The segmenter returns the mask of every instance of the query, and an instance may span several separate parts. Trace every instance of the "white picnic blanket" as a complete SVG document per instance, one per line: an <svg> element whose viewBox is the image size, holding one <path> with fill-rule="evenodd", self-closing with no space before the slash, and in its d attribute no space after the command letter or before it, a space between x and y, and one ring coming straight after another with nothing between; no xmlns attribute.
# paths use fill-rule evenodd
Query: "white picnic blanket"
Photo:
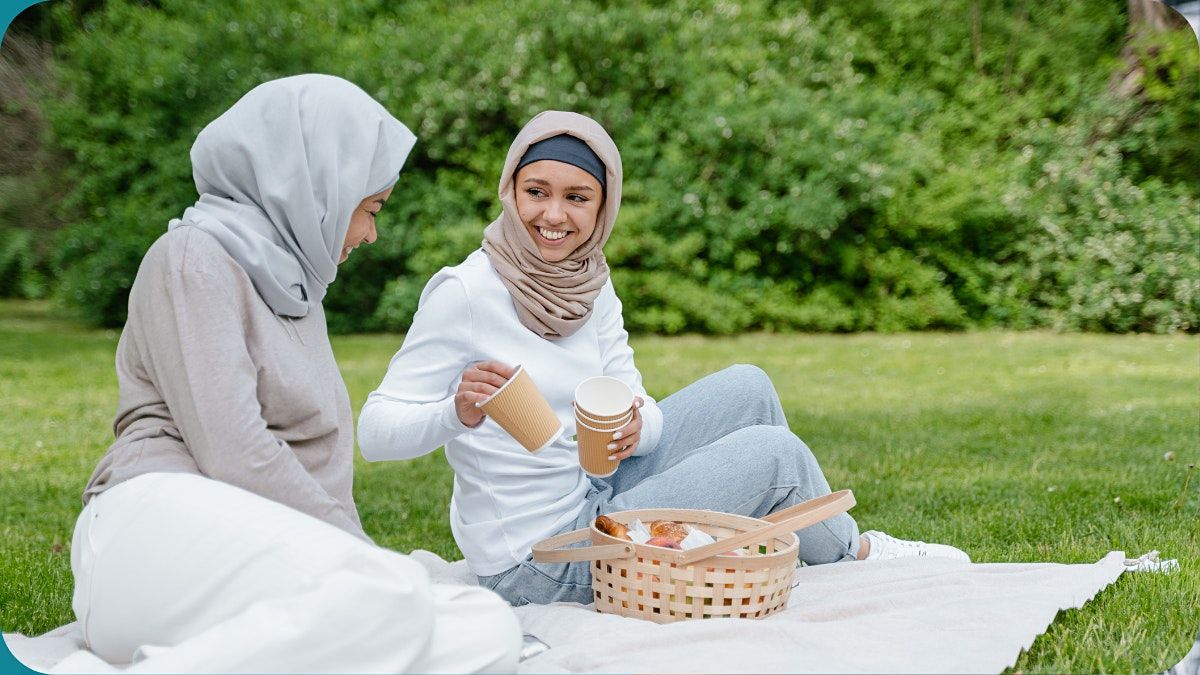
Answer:
<svg viewBox="0 0 1200 675"><path fill-rule="evenodd" d="M1123 573L1124 553L1113 552L1095 564L966 564L937 559L906 559L806 567L799 570L787 611L762 620L694 621L658 626L592 613L566 604L518 611L523 626L553 648L525 664L524 672L567 672L996 673L1009 666L1045 631L1060 610L1080 607Z"/></svg>
<svg viewBox="0 0 1200 675"><path fill-rule="evenodd" d="M1126 568L1123 552L1112 552L1094 564L968 564L936 559L850 562L799 569L788 609L763 620L728 619L691 621L662 625L598 613L580 604L529 605L515 609L524 629L549 644L551 649L520 664L520 673L640 672L645 673L801 672L996 673L1009 666L1045 631L1060 610L1080 607L1119 577ZM5 634L6 644L22 662L46 672L82 645L78 628L73 623L34 639ZM474 583L463 561L449 563L426 551L412 554L427 567L436 581Z"/></svg>

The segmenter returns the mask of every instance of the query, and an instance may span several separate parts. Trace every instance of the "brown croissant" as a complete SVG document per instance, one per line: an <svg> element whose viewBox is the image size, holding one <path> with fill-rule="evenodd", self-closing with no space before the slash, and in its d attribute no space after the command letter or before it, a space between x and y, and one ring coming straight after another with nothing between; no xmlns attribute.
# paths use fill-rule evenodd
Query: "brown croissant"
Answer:
<svg viewBox="0 0 1200 675"><path fill-rule="evenodd" d="M600 515L595 519L595 527L604 533L617 538L629 540L628 529L626 526L604 515Z"/></svg>
<svg viewBox="0 0 1200 675"><path fill-rule="evenodd" d="M660 537L672 540L676 543L680 543L687 536L689 532L687 527L677 522L671 521L655 520L650 525L650 533L652 537Z"/></svg>

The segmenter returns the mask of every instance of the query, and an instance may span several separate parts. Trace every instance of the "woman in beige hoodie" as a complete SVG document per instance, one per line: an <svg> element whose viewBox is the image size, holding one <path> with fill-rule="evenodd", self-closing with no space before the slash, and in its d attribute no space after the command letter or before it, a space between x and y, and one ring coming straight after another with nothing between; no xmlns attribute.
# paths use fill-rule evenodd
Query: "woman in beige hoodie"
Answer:
<svg viewBox="0 0 1200 675"><path fill-rule="evenodd" d="M421 565L403 555L375 546L363 532L352 496L353 424L348 396L330 347L321 301L340 264L358 245L375 241L374 217L387 201L416 138L359 87L333 76L303 75L264 83L250 92L200 132L190 154L199 198L146 253L131 291L128 320L116 351L120 401L115 423L116 439L89 480L73 540L74 608L93 657L142 671L406 672L514 670L521 639L518 625L508 605L486 589L434 585Z"/></svg>

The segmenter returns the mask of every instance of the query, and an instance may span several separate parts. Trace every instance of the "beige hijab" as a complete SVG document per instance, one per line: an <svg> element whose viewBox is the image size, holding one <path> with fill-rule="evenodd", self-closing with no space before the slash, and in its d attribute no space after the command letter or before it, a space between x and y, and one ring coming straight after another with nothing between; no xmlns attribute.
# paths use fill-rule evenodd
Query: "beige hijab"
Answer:
<svg viewBox="0 0 1200 675"><path fill-rule="evenodd" d="M520 132L510 147L500 179L499 196L503 209L501 215L485 229L483 248L510 293L520 321L528 328L544 338L552 340L570 336L584 324L591 313L593 301L609 277L609 271L603 252L617 216L621 198L622 168L618 150L607 132L594 120L573 112L545 111L534 117ZM559 263L549 263L542 258L532 237L521 221L516 208L513 182L516 167L532 143L565 133L585 141L606 166L606 197L597 217L597 225L590 238Z"/></svg>

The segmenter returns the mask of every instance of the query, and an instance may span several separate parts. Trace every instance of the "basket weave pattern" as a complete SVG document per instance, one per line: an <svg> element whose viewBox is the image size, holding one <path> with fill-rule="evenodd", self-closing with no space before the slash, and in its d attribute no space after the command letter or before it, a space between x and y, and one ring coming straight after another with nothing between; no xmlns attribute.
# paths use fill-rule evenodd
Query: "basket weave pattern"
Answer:
<svg viewBox="0 0 1200 675"><path fill-rule="evenodd" d="M628 558L597 560L592 563L593 592L597 611L665 623L687 619L720 617L761 618L785 607L790 594L798 552L798 540L789 532L780 536L768 537L740 548L744 555L715 556L694 564L680 565L670 560L677 551L642 545L635 545L635 555ZM645 523L659 519L682 522L709 534L718 540L760 528L765 522L754 518L700 510L652 509L612 513L608 516L628 526L637 518ZM618 543L618 539L593 528L590 533L594 545Z"/></svg>
<svg viewBox="0 0 1200 675"><path fill-rule="evenodd" d="M532 545L533 560L545 563L590 562L596 611L665 623L687 619L721 617L762 618L786 607L800 547L795 532L845 512L856 504L851 490L840 490L796 504L758 519L718 512L689 509L644 509L605 514L626 526L639 519L644 523L662 519L686 524L710 534L716 541L683 551L638 544L603 533L593 524L589 527L555 535ZM591 546L576 546L590 539ZM746 555L726 555L735 550Z"/></svg>

